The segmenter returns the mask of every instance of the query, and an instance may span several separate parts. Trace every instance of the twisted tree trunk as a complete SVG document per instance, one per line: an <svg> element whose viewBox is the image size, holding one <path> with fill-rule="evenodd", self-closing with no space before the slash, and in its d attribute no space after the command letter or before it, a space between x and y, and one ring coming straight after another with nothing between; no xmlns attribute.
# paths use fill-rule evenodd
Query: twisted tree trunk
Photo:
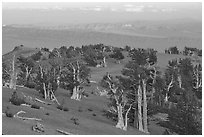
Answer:
<svg viewBox="0 0 204 137"><path fill-rule="evenodd" d="M168 83L167 92L166 93L164 102L167 103L169 98L168 95L169 92L171 87L173 87L173 75L172 78L169 84Z"/></svg>
<svg viewBox="0 0 204 137"><path fill-rule="evenodd" d="M78 61L77 62L77 68L75 68L72 64L74 79L73 77L74 81L78 81L76 82L80 83L80 78L79 73L80 75L80 69ZM79 93L80 92L79 89L79 85L75 85L73 89L73 93L71 97L71 99L78 100L80 100Z"/></svg>
<svg viewBox="0 0 204 137"><path fill-rule="evenodd" d="M134 127L138 129L139 128L138 125L138 121L139 123L138 118L138 112L136 104L135 106L134 119ZM138 95L136 88L135 90L135 100L133 101L137 102L138 97L137 99L137 93Z"/></svg>
<svg viewBox="0 0 204 137"><path fill-rule="evenodd" d="M103 59L103 63L104 67L107 67L106 60L105 49L107 48L103 47L103 51L102 51L104 56Z"/></svg>
<svg viewBox="0 0 204 137"><path fill-rule="evenodd" d="M71 99L77 100L81 100L79 98L79 87L78 86L74 86L73 91L73 95L72 93Z"/></svg>
<svg viewBox="0 0 204 137"><path fill-rule="evenodd" d="M16 84L17 74L15 70L15 55L13 56L12 65L12 71L10 75L10 79L9 88L14 89L16 89Z"/></svg>
<svg viewBox="0 0 204 137"><path fill-rule="evenodd" d="M202 87L202 78L198 76L201 75L201 72L199 72L198 66L196 66L193 73L195 77L194 80L195 78L195 83L193 88L194 88L197 92L199 88Z"/></svg>
<svg viewBox="0 0 204 137"><path fill-rule="evenodd" d="M47 99L47 92L45 83L43 83L44 96L45 99Z"/></svg>
<svg viewBox="0 0 204 137"><path fill-rule="evenodd" d="M132 105L130 105L125 115L125 125L123 129L124 130L126 131L127 130L128 120L128 116L129 112L131 109Z"/></svg>
<svg viewBox="0 0 204 137"><path fill-rule="evenodd" d="M182 88L182 82L181 75L179 75L178 78L179 88Z"/></svg>
<svg viewBox="0 0 204 137"><path fill-rule="evenodd" d="M12 72L10 81L9 86L10 89L16 89L16 82L17 76L15 75L18 75L14 72Z"/></svg>
<svg viewBox="0 0 204 137"><path fill-rule="evenodd" d="M107 67L106 61L106 57L103 58L103 63L104 67Z"/></svg>
<svg viewBox="0 0 204 137"><path fill-rule="evenodd" d="M141 109L142 103L142 92L140 84L138 87L138 118L139 124L138 122L139 128L140 131L144 131L143 127L142 116L142 107Z"/></svg>
<svg viewBox="0 0 204 137"><path fill-rule="evenodd" d="M117 128L123 129L125 125L124 124L124 120L122 112L123 109L121 104L118 104L117 107L118 117L118 121L116 127Z"/></svg>
<svg viewBox="0 0 204 137"><path fill-rule="evenodd" d="M148 133L147 119L147 105L146 92L146 80L142 80L143 86L143 116L144 130L145 133Z"/></svg>

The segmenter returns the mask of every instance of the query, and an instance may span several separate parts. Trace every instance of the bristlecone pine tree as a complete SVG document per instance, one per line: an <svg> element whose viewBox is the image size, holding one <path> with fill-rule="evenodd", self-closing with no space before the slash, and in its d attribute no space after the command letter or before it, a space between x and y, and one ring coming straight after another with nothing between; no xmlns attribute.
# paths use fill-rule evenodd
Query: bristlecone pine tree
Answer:
<svg viewBox="0 0 204 137"><path fill-rule="evenodd" d="M45 99L49 99L55 101L59 106L59 103L57 99L54 94L54 93L57 89L58 88L57 81L57 74L56 76L55 72L56 74L55 69L47 60L43 61L42 61L37 64L38 66L37 75L35 81L37 90L38 90L42 93L43 93Z"/></svg>
<svg viewBox="0 0 204 137"><path fill-rule="evenodd" d="M16 62L16 55L14 54L12 59L11 62L7 63L9 64L4 63L2 64L3 66L2 65L3 73L3 78L8 79L9 81L9 88L14 89L16 89L16 85L17 77L18 72Z"/></svg>
<svg viewBox="0 0 204 137"><path fill-rule="evenodd" d="M132 57L132 61L129 62L125 67L122 72L123 75L128 76L132 84L131 87L136 91L131 93L136 95L134 96L138 98L133 98L137 103L137 107L135 107L135 113L137 116L135 115L134 121L136 122L137 121L138 122L138 126L134 125L141 131L148 133L147 120L147 97L146 97L148 81L150 79L154 80L154 77L151 76L155 69L155 67L154 66L157 60L156 53L157 52L152 49L147 50L141 49L134 49L130 51L130 56Z"/></svg>
<svg viewBox="0 0 204 137"><path fill-rule="evenodd" d="M30 58L26 58L22 56L18 57L18 60L20 71L19 75L20 79L19 81L23 81L24 82L19 82L24 85L24 86L28 84L30 78L32 73L34 72L34 65L35 67L34 61Z"/></svg>
<svg viewBox="0 0 204 137"><path fill-rule="evenodd" d="M15 58L16 60L15 56L15 54L12 61L12 70L11 74L10 78L11 76L10 83L9 87L12 89L16 89L16 85L17 73L15 67Z"/></svg>
<svg viewBox="0 0 204 137"><path fill-rule="evenodd" d="M64 65L62 69L61 78L60 78L63 83L65 83L65 85L72 87L72 91L73 91L71 98L72 99L77 100L81 100L81 95L84 90L83 87L83 85L89 81L88 79L90 76L90 69L86 67L85 63L84 62L81 58L74 58L66 60L65 59Z"/></svg>
<svg viewBox="0 0 204 137"><path fill-rule="evenodd" d="M193 66L191 62L191 59L187 58L186 59L182 59L178 62L177 63L177 73L177 77L173 76L174 82L172 86L172 88L169 102L174 102L176 105L176 107L169 107L170 111L169 112L169 120L167 124L170 129L175 132L179 134L202 134L202 115L201 117L202 109L202 104L198 97L196 94L197 91L195 90L197 86L200 78L197 78L198 71L197 68L199 66ZM172 76L172 74L168 69L166 73L171 73Z"/></svg>
<svg viewBox="0 0 204 137"><path fill-rule="evenodd" d="M126 131L127 130L128 122L128 115L131 109L133 103L129 101L127 97L126 96L127 93L126 92L122 86L119 79L117 78L114 79L114 78L110 76L111 75L107 73L107 75L103 77L102 82L101 80L101 85L109 90L110 99L112 100L110 110L108 110L112 113L116 113L117 117L117 121L116 128L118 128Z"/></svg>

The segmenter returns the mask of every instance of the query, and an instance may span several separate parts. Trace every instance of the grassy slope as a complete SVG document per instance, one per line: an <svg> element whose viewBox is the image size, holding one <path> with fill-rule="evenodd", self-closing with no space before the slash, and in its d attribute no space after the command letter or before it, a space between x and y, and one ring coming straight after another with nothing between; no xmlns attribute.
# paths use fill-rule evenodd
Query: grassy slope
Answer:
<svg viewBox="0 0 204 137"><path fill-rule="evenodd" d="M64 102L64 105L69 109L68 113L57 109L56 105L46 106L48 105L37 104L45 108L44 110L40 109L40 110L30 108L22 106L15 106L9 103L9 98L13 91L9 89L3 88L2 93L3 99L2 111L5 112L7 106L15 113L21 110L28 112L24 116L31 117L35 117L43 119L42 125L44 123L46 131L44 134L60 134L55 131L56 128L71 132L74 134L143 134L137 130L131 128L130 127L128 133L115 128L114 126L116 123L108 119L104 116L102 111L107 108L107 102L108 100L104 97L102 97L91 94L92 91L96 91L96 84L92 84L92 87L86 87L86 91L89 95L88 99L83 98L82 101L75 101L70 99L70 95L68 91L62 89L58 89L56 93L57 98L58 98L60 103ZM11 119L3 116L3 134L39 134L32 131L31 132L31 128L34 123L15 119ZM108 68L91 68L91 80L99 82L104 75L108 72L114 75L120 75L122 69L127 62L131 59L127 57L127 53L125 53L126 58L120 62L122 63L117 65L114 60L108 59ZM183 58L186 56L178 55L171 55L159 53L158 56L158 66L160 66L161 70L165 70L167 63L168 65L168 60L175 58ZM35 90L23 88L21 88L16 91L18 92L22 92L30 96L39 98L43 100L41 96ZM150 127L151 134L161 134L164 129L160 127L153 123ZM74 117L78 118L80 125L78 126L73 124L73 123L70 119ZM94 111L88 111L88 108L92 108ZM45 115L45 113L49 113L49 116ZM82 112L77 111L81 108ZM93 117L93 113L97 115ZM201 57L200 62L201 64Z"/></svg>
<svg viewBox="0 0 204 137"><path fill-rule="evenodd" d="M27 113L20 116L41 118L43 120L42 124L45 125L45 134L60 134L54 130L61 129L70 132L74 134L143 134L135 129L129 128L129 132L127 132L114 128L115 122L112 121L103 116L103 109L107 107L107 99L105 98L90 94L88 98L81 101L75 101L70 99L69 94L62 90L58 90L57 97L61 103L64 98L64 104L70 111L66 112L57 109L55 104L49 106L38 103L37 104L45 108L39 110L23 106L15 106L9 103L9 98L13 91L9 89L3 88L3 102L2 111L5 112L7 105L13 113L15 113L21 110L25 111ZM3 117L2 124L2 129L4 134L38 134L32 131L31 132L31 128L36 122L31 122L14 119ZM42 97L33 90L24 88L20 88L16 91L19 93L22 92L27 95L39 98L43 100ZM80 125L75 125L70 119L73 117L78 118ZM90 108L94 111L88 111L88 108ZM80 108L83 112L78 112ZM45 115L47 113L51 114L49 116ZM97 115L93 117L93 113Z"/></svg>
<svg viewBox="0 0 204 137"><path fill-rule="evenodd" d="M107 64L108 64L107 68L91 68L92 72L91 73L91 80L95 80L95 81L99 82L104 75L108 72L112 75L121 75L121 71L124 67L126 63L131 60L129 56L128 58L128 54L127 52L123 52L125 59L122 60L120 64L116 64L114 59L108 59ZM177 59L181 58L181 59L186 58L190 58L194 61L193 62L194 65L199 63L202 64L202 58L200 57L195 57L180 55L173 55L175 54L169 55L171 54L158 53L157 56L157 65L160 71L164 72L167 67L169 59L170 60Z"/></svg>
<svg viewBox="0 0 204 137"><path fill-rule="evenodd" d="M36 52L40 51L40 48L35 48L23 47L17 46L19 47L15 50L13 50L7 53L2 56L2 61L4 62L11 61L9 60L13 59L13 55L16 55L16 58L20 56L22 56L27 57L32 55L33 54L38 53Z"/></svg>

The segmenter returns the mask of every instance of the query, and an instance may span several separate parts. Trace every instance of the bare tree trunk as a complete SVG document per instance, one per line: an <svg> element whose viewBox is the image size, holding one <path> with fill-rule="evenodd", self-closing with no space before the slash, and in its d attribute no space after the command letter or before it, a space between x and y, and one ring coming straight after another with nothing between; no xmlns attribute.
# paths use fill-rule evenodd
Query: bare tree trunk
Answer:
<svg viewBox="0 0 204 137"><path fill-rule="evenodd" d="M142 116L142 110L141 106L142 102L142 92L140 84L138 87L138 118L139 124L138 122L139 128L140 129L138 130L143 131L143 127ZM139 83L140 83L140 82L139 81Z"/></svg>
<svg viewBox="0 0 204 137"><path fill-rule="evenodd" d="M118 117L118 121L116 127L117 128L123 129L124 127L124 119L122 113L122 106L123 105L119 104L117 106Z"/></svg>
<svg viewBox="0 0 204 137"><path fill-rule="evenodd" d="M49 82L48 84L47 97L47 98L51 99L50 96L51 88L51 84Z"/></svg>
<svg viewBox="0 0 204 137"><path fill-rule="evenodd" d="M157 73L157 71L155 67L153 67L154 71L153 73L149 72L152 74L153 74L152 80L153 78L152 86L151 99L151 104L155 103L154 102L154 97L155 89L154 85L156 81ZM149 63L149 65L150 65L150 64Z"/></svg>
<svg viewBox="0 0 204 137"><path fill-rule="evenodd" d="M29 74L28 67L26 67L26 77L25 75L26 85L27 83Z"/></svg>
<svg viewBox="0 0 204 137"><path fill-rule="evenodd" d="M181 75L178 76L179 88L182 88L182 84Z"/></svg>
<svg viewBox="0 0 204 137"><path fill-rule="evenodd" d="M79 63L77 60L77 69L75 68L74 67L72 64L74 72L74 76L75 82L76 80L79 84L80 82L80 75L79 77L80 73L80 70ZM80 92L79 89L79 85L76 85L73 90L73 95L72 93L71 99L78 100L80 100L79 93Z"/></svg>
<svg viewBox="0 0 204 137"><path fill-rule="evenodd" d="M106 61L106 57L103 57L103 61L104 67L107 67Z"/></svg>
<svg viewBox="0 0 204 137"><path fill-rule="evenodd" d="M168 101L168 97L169 99L168 94L169 92L171 87L173 87L173 75L172 78L167 88L167 92L165 96L164 102L167 103Z"/></svg>
<svg viewBox="0 0 204 137"><path fill-rule="evenodd" d="M26 70L26 75L25 80L26 78L26 83L28 83L28 80L32 70L32 69L31 67L29 71L29 67L27 65Z"/></svg>
<svg viewBox="0 0 204 137"><path fill-rule="evenodd" d="M134 118L134 126L137 130L139 128L138 125L138 121L139 123L138 118L138 113L136 108L135 107Z"/></svg>
<svg viewBox="0 0 204 137"><path fill-rule="evenodd" d="M73 93L71 97L71 99L78 100L79 100L79 94L78 96L79 92L79 88L80 87L76 86L73 88Z"/></svg>
<svg viewBox="0 0 204 137"><path fill-rule="evenodd" d="M146 92L146 81L144 80L142 80L143 86L143 116L144 130L145 133L148 133L147 119L147 105Z"/></svg>
<svg viewBox="0 0 204 137"><path fill-rule="evenodd" d="M10 83L9 84L9 88L12 89L16 89L16 75L17 75L14 71L11 75Z"/></svg>
<svg viewBox="0 0 204 137"><path fill-rule="evenodd" d="M200 73L198 69L198 65L194 70L194 73L193 71L195 78L195 86L193 87L197 92L199 88L202 87L202 79L203 78L199 77L199 73Z"/></svg>
<svg viewBox="0 0 204 137"><path fill-rule="evenodd" d="M72 94L71 99L77 100L78 88L78 87L76 84L73 89L73 93ZM77 74L77 69L73 66L75 65L69 64L72 66L73 72L73 79L74 81L78 81L78 75L80 74ZM78 63L76 64L78 65ZM78 67L80 66L76 66Z"/></svg>
<svg viewBox="0 0 204 137"><path fill-rule="evenodd" d="M47 99L47 94L46 85L43 81L43 86L44 94L44 98ZM41 76L42 80L44 76L42 66L39 65Z"/></svg>
<svg viewBox="0 0 204 137"><path fill-rule="evenodd" d="M59 88L60 84L60 76L57 76L57 85Z"/></svg>
<svg viewBox="0 0 204 137"><path fill-rule="evenodd" d="M131 104L127 111L125 115L125 125L123 129L124 130L126 131L127 130L128 122L128 115L130 110L132 106Z"/></svg>
<svg viewBox="0 0 204 137"><path fill-rule="evenodd" d="M51 97L53 97L52 101L53 100L56 101L56 102L59 106L60 104L57 99L52 90L51 92Z"/></svg>
<svg viewBox="0 0 204 137"><path fill-rule="evenodd" d="M166 93L165 96L165 101L167 104L168 100L168 93Z"/></svg>
<svg viewBox="0 0 204 137"><path fill-rule="evenodd" d="M10 77L11 77L9 85L9 88L14 89L16 89L16 85L17 73L15 71L15 55L13 56L12 65L12 71Z"/></svg>
<svg viewBox="0 0 204 137"><path fill-rule="evenodd" d="M47 99L47 95L46 86L44 82L43 84L44 96L45 99Z"/></svg>
<svg viewBox="0 0 204 137"><path fill-rule="evenodd" d="M59 66L59 74L57 76L57 82L58 88L60 86L60 82L61 70L61 66Z"/></svg>
<svg viewBox="0 0 204 137"><path fill-rule="evenodd" d="M106 48L104 46L102 50L104 51L102 51L104 56L103 59L103 63L104 67L107 67L105 53L104 55Z"/></svg>
<svg viewBox="0 0 204 137"><path fill-rule="evenodd" d="M136 104L135 106L134 119L134 126L137 130L139 128L138 125L138 121L139 123L138 118L138 110ZM138 94L136 88L135 91L135 100L133 101L137 102L138 97L137 99L138 96L136 95Z"/></svg>

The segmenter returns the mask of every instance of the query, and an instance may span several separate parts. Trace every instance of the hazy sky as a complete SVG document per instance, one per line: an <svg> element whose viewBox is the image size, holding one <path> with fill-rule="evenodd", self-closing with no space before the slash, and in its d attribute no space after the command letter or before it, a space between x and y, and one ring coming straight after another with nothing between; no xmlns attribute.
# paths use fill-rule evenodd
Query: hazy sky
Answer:
<svg viewBox="0 0 204 137"><path fill-rule="evenodd" d="M139 20L143 19L148 20L174 19L181 18L179 19L185 18L189 18L199 20L201 21L202 13L202 3L179 3L175 2L171 3L158 3L154 2L148 3L136 2L128 3L122 2L106 3L102 2L92 3L48 3L41 3L2 3L3 13L3 24L22 24L55 23L84 23L107 22L117 22L124 21Z"/></svg>

